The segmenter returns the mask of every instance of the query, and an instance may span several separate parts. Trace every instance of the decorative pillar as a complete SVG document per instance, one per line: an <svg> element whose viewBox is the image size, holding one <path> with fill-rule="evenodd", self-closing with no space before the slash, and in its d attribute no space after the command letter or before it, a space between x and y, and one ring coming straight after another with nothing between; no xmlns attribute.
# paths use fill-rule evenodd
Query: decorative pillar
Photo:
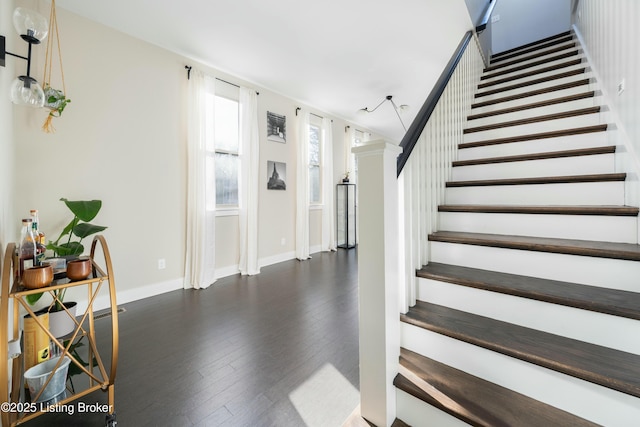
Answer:
<svg viewBox="0 0 640 427"><path fill-rule="evenodd" d="M398 185L396 175L396 158L402 151L402 147L379 140L352 149L358 161L358 195L359 227L358 262L360 385L360 408L362 417L379 427L391 425L396 417L396 396L393 380L398 371L400 348L399 292L400 281L399 276L400 271L399 262L400 240L398 230Z"/></svg>

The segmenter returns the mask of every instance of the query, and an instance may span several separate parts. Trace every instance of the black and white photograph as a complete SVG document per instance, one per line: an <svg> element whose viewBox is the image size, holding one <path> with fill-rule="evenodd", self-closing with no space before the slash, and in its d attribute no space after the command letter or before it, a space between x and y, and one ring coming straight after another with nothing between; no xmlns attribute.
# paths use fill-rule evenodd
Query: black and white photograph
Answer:
<svg viewBox="0 0 640 427"><path fill-rule="evenodd" d="M282 143L286 143L286 116L274 113L267 111L267 139L271 141Z"/></svg>
<svg viewBox="0 0 640 427"><path fill-rule="evenodd" d="M268 180L267 185L267 189L272 190L286 190L286 163L282 162L271 161L267 161L267 176Z"/></svg>

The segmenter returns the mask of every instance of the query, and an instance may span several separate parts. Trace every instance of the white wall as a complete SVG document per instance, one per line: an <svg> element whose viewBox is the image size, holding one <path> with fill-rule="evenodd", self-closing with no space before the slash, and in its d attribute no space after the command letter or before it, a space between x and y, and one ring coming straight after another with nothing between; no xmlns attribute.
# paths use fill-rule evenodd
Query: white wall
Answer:
<svg viewBox="0 0 640 427"><path fill-rule="evenodd" d="M571 25L570 0L498 0L493 13L495 19L498 15L500 20L492 24L492 52L497 53L531 42L569 30Z"/></svg>
<svg viewBox="0 0 640 427"><path fill-rule="evenodd" d="M15 197L7 197L8 227L16 234L20 229L16 220L33 208L40 209L41 226L52 240L71 216L60 199L103 199L103 209L93 222L110 227L104 232L111 249L120 303L181 287L185 254L186 120L184 109L187 84L185 64L196 66L218 77L259 90L260 140L259 255L262 265L294 258L295 178L295 108L300 105L293 100L257 87L211 68L83 18L58 7L67 94L72 101L61 118L54 119L55 134L45 134L40 128L47 115L46 111L7 106L6 98L0 101L0 108L14 110L13 126L2 127L2 163L11 163L11 151L15 149L15 165L20 177L13 183L3 180L0 188L5 192L15 191ZM217 222L217 267L222 275L235 273L238 260L237 217L218 217ZM283 192L266 190L268 159L287 162L288 188ZM287 115L287 144L266 141L266 111ZM334 117L334 153L342 154L342 134L346 123ZM43 69L44 46L35 49L34 74L40 80ZM48 15L49 1L31 0L24 4ZM312 229L317 231L320 216L312 213ZM157 270L158 258L166 258L166 270ZM311 247L319 245L319 234L312 231ZM13 28L3 25L0 34L14 33ZM16 75L8 69L0 69L3 79L6 74ZM341 171L343 162L340 157L337 170ZM28 168L36 173L20 173ZM8 133L11 127L15 129L13 137ZM2 121L11 115L0 115Z"/></svg>
<svg viewBox="0 0 640 427"><path fill-rule="evenodd" d="M0 68L0 260L4 260L4 250L8 242L16 240L15 221L13 215L12 204L13 180L14 174L13 167L14 163L13 144L13 111L12 104L8 97L11 83L16 76L14 72L14 66L15 62L25 63L10 56L6 56L6 68ZM11 18L14 7L13 0L0 2L0 33L6 37L7 51L15 52L17 35L13 29ZM0 263L0 274L3 268Z"/></svg>
<svg viewBox="0 0 640 427"><path fill-rule="evenodd" d="M640 170L640 58L637 42L640 36L638 21L640 14L640 5L637 0L612 0L604 2L593 0L580 0L573 16L575 28L583 43L596 77L598 85L601 89L608 107L603 116L603 120L609 124L611 142L618 146L617 153L618 169L628 173L626 184L626 204L637 206L640 202L640 179L638 175ZM618 85L624 81L624 91L618 93Z"/></svg>
<svg viewBox="0 0 640 427"><path fill-rule="evenodd" d="M489 0L465 0L466 5L468 10L471 21L474 26L477 24L479 19L481 18L486 7L490 2Z"/></svg>

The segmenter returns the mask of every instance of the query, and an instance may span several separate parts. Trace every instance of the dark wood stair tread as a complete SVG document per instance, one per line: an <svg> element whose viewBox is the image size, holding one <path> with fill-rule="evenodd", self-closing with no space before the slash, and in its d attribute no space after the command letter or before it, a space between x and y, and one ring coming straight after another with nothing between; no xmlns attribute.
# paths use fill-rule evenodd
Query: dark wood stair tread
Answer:
<svg viewBox="0 0 640 427"><path fill-rule="evenodd" d="M583 63L581 58L577 58L563 63L557 64L547 67L542 68L535 70L522 73L517 75L506 77L488 82L478 84L478 89L485 88L521 79L538 75L542 73L554 71L573 66ZM482 76L480 81L489 79L485 76ZM587 71L584 67L580 69L583 73Z"/></svg>
<svg viewBox="0 0 640 427"><path fill-rule="evenodd" d="M550 93L557 91L583 86L587 86L591 80L587 78L574 81L553 86L515 94L490 100L474 103L472 104L471 108L478 108L497 104L526 98L529 97Z"/></svg>
<svg viewBox="0 0 640 427"><path fill-rule="evenodd" d="M574 205L570 206L551 206L547 205L543 206L535 206L529 205L525 206L513 205L441 205L437 207L439 212L465 212L488 213L508 213L531 214L572 215L588 215L611 216L638 216L639 211L639 207L621 206L579 206Z"/></svg>
<svg viewBox="0 0 640 427"><path fill-rule="evenodd" d="M509 68L505 67L495 67L498 69L485 69L485 74L488 79L520 71L547 64L552 62L570 58L578 55L579 51L576 49L570 51L558 54L552 57L546 58L539 60L519 65L514 66Z"/></svg>
<svg viewBox="0 0 640 427"><path fill-rule="evenodd" d="M535 85L537 84L546 83L565 78L584 74L584 69L577 69L538 78L527 80L509 85L500 86L495 88L479 92L474 95L475 98L481 98L485 96L492 95L513 90Z"/></svg>
<svg viewBox="0 0 640 427"><path fill-rule="evenodd" d="M494 61L489 66L484 69L485 73L524 62L536 59L545 56L558 53L570 49L574 49L576 45L575 41L570 41L545 50L537 50L528 54L518 55L512 58L505 60Z"/></svg>
<svg viewBox="0 0 640 427"><path fill-rule="evenodd" d="M640 261L640 245L635 244L567 239L504 235L445 231L437 231L428 236L429 241L472 245L531 251L554 253L635 261Z"/></svg>
<svg viewBox="0 0 640 427"><path fill-rule="evenodd" d="M467 116L467 120L471 121L474 120L489 117L537 108L564 103L575 101L588 98L593 98L595 95L595 91L589 91L564 97L555 98L538 102L497 110L490 111L483 113L474 114Z"/></svg>
<svg viewBox="0 0 640 427"><path fill-rule="evenodd" d="M470 127L463 130L463 133L466 134L497 129L523 125L567 118L576 117L584 115L594 114L600 112L601 106L594 106L592 107L566 111L556 113L519 119L505 122L494 123L481 126Z"/></svg>
<svg viewBox="0 0 640 427"><path fill-rule="evenodd" d="M544 139L577 135L607 131L608 125L603 123L602 125L598 125L552 131L508 137L477 141L459 144L457 148L461 149L470 148L508 143L519 142Z"/></svg>
<svg viewBox="0 0 640 427"><path fill-rule="evenodd" d="M432 262L416 272L418 277L440 281L473 288L506 294L556 304L632 319L640 320L640 293L627 291L531 277Z"/></svg>
<svg viewBox="0 0 640 427"><path fill-rule="evenodd" d="M457 167L503 163L538 160L572 157L590 156L592 155L613 154L616 150L616 146L604 146L600 147L586 148L581 149L557 151L551 152L533 153L527 154L508 156L463 160L451 162L453 167Z"/></svg>
<svg viewBox="0 0 640 427"><path fill-rule="evenodd" d="M426 383L428 387L421 387L402 374L398 374L394 380L394 385L399 389L471 425L491 427L513 426L526 427L553 426L593 426L597 425L576 416L521 394L413 352L401 347L400 363L401 369L408 371Z"/></svg>
<svg viewBox="0 0 640 427"><path fill-rule="evenodd" d="M552 40L545 43L539 43L531 47L519 48L511 52L498 55L493 55L491 58L491 66L497 63L508 59L515 58L515 57L551 47L555 45L567 43L573 41L573 36L569 34L563 37Z"/></svg>
<svg viewBox="0 0 640 427"><path fill-rule="evenodd" d="M543 44L552 41L556 41L565 37L572 34L570 31L567 31L535 41L510 49L496 53L491 56L491 60L504 56L525 48L528 48Z"/></svg>
<svg viewBox="0 0 640 427"><path fill-rule="evenodd" d="M447 181L445 186L449 188L464 187L493 186L528 185L547 184L581 183L596 182L616 182L623 181L627 178L625 173L611 173L607 174L572 175L562 176L529 177L523 178L490 179L482 180L454 181Z"/></svg>
<svg viewBox="0 0 640 427"><path fill-rule="evenodd" d="M516 325L434 304L419 301L406 315L401 315L401 321L465 342L606 387L627 394L640 397L640 356L633 354Z"/></svg>

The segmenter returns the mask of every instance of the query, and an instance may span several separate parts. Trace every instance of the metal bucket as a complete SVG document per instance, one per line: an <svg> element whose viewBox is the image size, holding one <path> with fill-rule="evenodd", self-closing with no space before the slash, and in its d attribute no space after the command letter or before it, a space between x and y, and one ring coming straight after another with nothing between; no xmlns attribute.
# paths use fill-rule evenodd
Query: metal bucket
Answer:
<svg viewBox="0 0 640 427"><path fill-rule="evenodd" d="M35 398L45 384L59 360L61 357L56 357L38 364L32 367L25 372L24 377L27 383L32 399ZM36 401L39 402L45 402L57 396L65 391L66 380L68 368L71 358L65 357L42 393Z"/></svg>

